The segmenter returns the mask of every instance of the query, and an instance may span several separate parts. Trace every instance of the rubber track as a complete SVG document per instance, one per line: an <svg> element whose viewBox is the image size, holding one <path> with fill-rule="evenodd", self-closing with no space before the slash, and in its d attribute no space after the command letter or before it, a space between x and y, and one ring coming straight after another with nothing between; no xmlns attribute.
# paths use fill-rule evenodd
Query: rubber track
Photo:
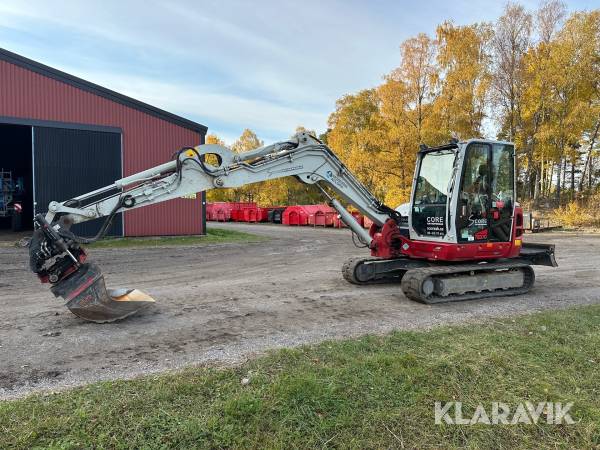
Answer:
<svg viewBox="0 0 600 450"><path fill-rule="evenodd" d="M413 300L428 304L440 303L469 300L493 297L519 295L528 292L533 285L535 280L535 275L533 270L530 265L524 263L504 262L498 263L490 263L482 264L442 266L414 269L407 271L402 280L401 284L404 294L409 298ZM443 297L433 294L428 297L423 296L420 288L425 280L430 277L464 273L493 271L501 269L512 269L519 268L524 271L524 283L522 287L518 288L500 289L493 291L489 291L459 294Z"/></svg>

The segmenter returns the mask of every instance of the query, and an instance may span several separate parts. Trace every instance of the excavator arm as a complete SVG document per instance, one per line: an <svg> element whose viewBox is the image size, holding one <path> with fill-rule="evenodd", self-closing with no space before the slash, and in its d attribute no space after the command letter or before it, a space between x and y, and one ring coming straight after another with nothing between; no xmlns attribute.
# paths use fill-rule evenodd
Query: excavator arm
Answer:
<svg viewBox="0 0 600 450"><path fill-rule="evenodd" d="M45 219L46 223L54 223L58 216L73 224L103 217L110 217L119 212L146 206L212 189L238 187L253 183L290 176L294 176L303 183L316 185L323 191L321 184L329 186L342 198L376 223L383 225L395 212L381 204L353 175L327 146L307 133L299 133L289 140L238 154L225 147L214 144L203 145L193 148L184 148L178 153L173 161L118 180L110 185L61 203L54 201L50 203ZM368 234L356 223L336 199L330 198L332 205L353 230L366 242L370 241ZM214 155L219 162L216 166L207 162L209 155Z"/></svg>
<svg viewBox="0 0 600 450"><path fill-rule="evenodd" d="M137 290L106 291L102 274L96 265L87 261L83 246L103 237L117 213L146 206L216 188L230 188L294 175L301 182L317 186L329 200L343 220L367 247L375 248L377 242L325 187L356 208L379 227L397 230L398 213L380 202L354 176L328 147L308 133L302 132L288 140L239 154L225 147L213 144L184 148L175 154L172 161L116 181L110 185L63 202L50 202L46 215L37 215L35 219L36 229L30 245L30 266L43 282L51 282L53 294L64 298L70 310L84 319L99 322L118 320L137 311L151 300ZM104 221L97 235L91 238L76 236L70 229L71 225L103 217Z"/></svg>

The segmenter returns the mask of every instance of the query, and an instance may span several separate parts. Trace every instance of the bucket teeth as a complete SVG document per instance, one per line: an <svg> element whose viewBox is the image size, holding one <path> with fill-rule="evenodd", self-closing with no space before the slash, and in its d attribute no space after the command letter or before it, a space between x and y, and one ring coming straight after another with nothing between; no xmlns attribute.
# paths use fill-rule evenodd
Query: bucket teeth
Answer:
<svg viewBox="0 0 600 450"><path fill-rule="evenodd" d="M55 296L59 296L66 300L66 306L75 315L85 320L100 323L113 322L130 316L154 302L153 298L138 290L119 289L111 290L106 289L104 278L98 266L92 263L85 263L72 275L54 285L51 289Z"/></svg>

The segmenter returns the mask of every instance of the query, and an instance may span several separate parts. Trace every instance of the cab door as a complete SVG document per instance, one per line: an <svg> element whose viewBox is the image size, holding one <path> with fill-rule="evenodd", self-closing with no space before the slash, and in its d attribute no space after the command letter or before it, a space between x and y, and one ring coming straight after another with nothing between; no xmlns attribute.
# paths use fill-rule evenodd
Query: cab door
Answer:
<svg viewBox="0 0 600 450"><path fill-rule="evenodd" d="M512 239L512 230L515 204L516 200L515 175L515 159L514 146L510 144L494 143L492 147L491 161L490 206L489 231L489 240L495 242L510 242Z"/></svg>
<svg viewBox="0 0 600 450"><path fill-rule="evenodd" d="M442 241L447 233L448 188L454 171L456 153L454 149L442 149L421 153L417 168L417 175L415 180L411 202L411 229L414 233L411 238L418 239Z"/></svg>
<svg viewBox="0 0 600 450"><path fill-rule="evenodd" d="M483 143L475 142L468 145L465 156L457 205L456 224L458 242L507 242L511 241L512 223L515 202L514 175L514 150L511 144Z"/></svg>

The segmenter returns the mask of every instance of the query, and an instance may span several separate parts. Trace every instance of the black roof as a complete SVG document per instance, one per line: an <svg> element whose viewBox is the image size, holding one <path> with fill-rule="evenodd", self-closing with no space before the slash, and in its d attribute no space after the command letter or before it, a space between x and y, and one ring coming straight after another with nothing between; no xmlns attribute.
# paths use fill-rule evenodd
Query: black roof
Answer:
<svg viewBox="0 0 600 450"><path fill-rule="evenodd" d="M450 142L450 143L439 146L434 147L430 147L424 144L420 144L419 151L419 153L426 153L443 150L447 150L459 148L457 142Z"/></svg>
<svg viewBox="0 0 600 450"><path fill-rule="evenodd" d="M9 51L5 49L0 48L0 59L50 78L54 79L99 96L159 118L185 128L193 130L203 134L207 133L207 127L200 124L176 115L142 102L82 79L45 65Z"/></svg>

